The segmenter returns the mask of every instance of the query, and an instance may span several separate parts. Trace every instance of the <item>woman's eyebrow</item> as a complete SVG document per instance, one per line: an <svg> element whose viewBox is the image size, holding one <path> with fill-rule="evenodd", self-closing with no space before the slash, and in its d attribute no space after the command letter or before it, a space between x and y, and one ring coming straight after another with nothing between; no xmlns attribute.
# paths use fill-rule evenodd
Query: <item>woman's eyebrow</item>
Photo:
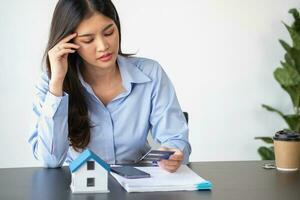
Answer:
<svg viewBox="0 0 300 200"><path fill-rule="evenodd" d="M84 37L93 36L96 34L88 33L86 34L80 34L76 37ZM112 23L108 25L102 30L105 31L114 25L112 24L114 23Z"/></svg>

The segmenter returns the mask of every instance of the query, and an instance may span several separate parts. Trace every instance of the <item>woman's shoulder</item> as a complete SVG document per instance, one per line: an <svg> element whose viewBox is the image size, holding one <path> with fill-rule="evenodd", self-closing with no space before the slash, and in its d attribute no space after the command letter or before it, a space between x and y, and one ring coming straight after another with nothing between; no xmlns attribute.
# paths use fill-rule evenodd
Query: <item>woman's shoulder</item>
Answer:
<svg viewBox="0 0 300 200"><path fill-rule="evenodd" d="M150 58L141 57L131 56L129 57L127 57L131 62L137 65L141 66L156 65L159 63L155 60Z"/></svg>
<svg viewBox="0 0 300 200"><path fill-rule="evenodd" d="M158 61L155 60L150 58L140 57L130 56L125 58L129 60L128 61L140 70L149 76L153 78L158 72L162 71L162 68Z"/></svg>

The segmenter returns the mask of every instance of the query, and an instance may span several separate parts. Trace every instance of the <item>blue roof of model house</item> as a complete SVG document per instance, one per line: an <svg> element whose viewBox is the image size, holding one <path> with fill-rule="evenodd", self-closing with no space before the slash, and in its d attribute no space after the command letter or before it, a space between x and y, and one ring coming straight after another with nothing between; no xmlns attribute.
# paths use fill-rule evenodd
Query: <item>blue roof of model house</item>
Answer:
<svg viewBox="0 0 300 200"><path fill-rule="evenodd" d="M88 149L87 149L82 153L80 154L78 158L77 158L73 161L70 163L69 167L72 173L74 172L85 163L89 160L92 159L93 159L100 165L105 169L108 171L110 171L110 166L98 156L90 150Z"/></svg>

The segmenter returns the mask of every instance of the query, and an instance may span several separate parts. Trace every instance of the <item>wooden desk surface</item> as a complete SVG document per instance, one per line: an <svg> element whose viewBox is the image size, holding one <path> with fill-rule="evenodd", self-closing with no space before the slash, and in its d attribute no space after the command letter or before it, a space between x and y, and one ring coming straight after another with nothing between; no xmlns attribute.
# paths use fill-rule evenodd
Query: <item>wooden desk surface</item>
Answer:
<svg viewBox="0 0 300 200"><path fill-rule="evenodd" d="M191 163L190 166L194 171L204 178L213 182L213 189L210 191L197 191L187 192L183 191L173 192L127 193L110 175L109 180L109 185L110 193L106 194L72 194L69 186L70 182L70 173L67 167L55 169L37 168L22 168L0 169L0 200L15 200L19 199L26 200L62 200L75 199L94 200L98 199L109 200L185 200L263 200L300 200L300 172L279 172L275 169L271 170L262 169L262 165L267 161L234 161L232 162L199 162Z"/></svg>

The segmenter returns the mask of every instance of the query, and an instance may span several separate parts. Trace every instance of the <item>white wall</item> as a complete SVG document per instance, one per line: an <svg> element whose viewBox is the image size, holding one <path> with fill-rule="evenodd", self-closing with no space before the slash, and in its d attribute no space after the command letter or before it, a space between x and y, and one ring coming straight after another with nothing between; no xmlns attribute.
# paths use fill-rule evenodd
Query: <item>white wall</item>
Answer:
<svg viewBox="0 0 300 200"><path fill-rule="evenodd" d="M295 0L268 0L260 1L246 0L242 1L234 0L185 0L151 0L114 0L115 4L119 12L123 29L123 51L128 52L138 52L137 56L149 57L158 60L167 72L174 84L183 110L189 111L190 117L190 139L193 150L190 161L219 160L248 160L259 159L256 149L263 143L252 139L256 136L265 135L270 136L276 131L286 126L278 116L263 110L260 105L264 103L272 105L287 112L291 110L289 99L273 78L272 73L279 64L284 52L278 42L279 37L290 42L289 35L280 21L291 22L293 18L287 13L290 8L299 7L299 3ZM31 104L33 87L35 80L40 72L42 55L45 47L52 14L56 1L51 0L45 1L36 0L20 1L15 0L7 1L1 0L0 16L0 63L0 90L2 94L0 100L0 122L1 126L0 153L0 168L10 167L33 166L39 165L34 160L27 142L28 133L31 120Z"/></svg>

